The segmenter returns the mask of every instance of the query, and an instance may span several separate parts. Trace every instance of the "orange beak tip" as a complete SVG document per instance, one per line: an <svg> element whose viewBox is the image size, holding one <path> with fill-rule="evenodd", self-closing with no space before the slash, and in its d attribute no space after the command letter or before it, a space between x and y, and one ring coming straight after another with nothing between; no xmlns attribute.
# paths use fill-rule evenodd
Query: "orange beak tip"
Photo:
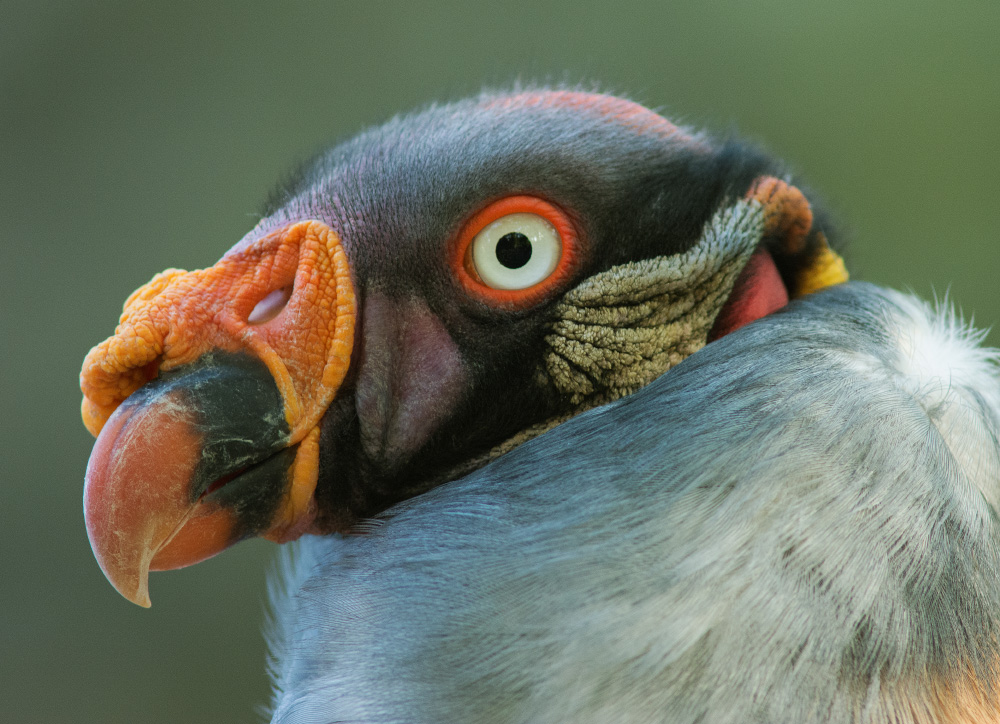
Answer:
<svg viewBox="0 0 1000 724"><path fill-rule="evenodd" d="M210 557L243 538L258 534L283 543L315 528L319 423L347 372L354 338L355 299L347 257L336 231L318 221L297 222L237 245L213 268L188 273L169 269L129 297L116 334L90 351L81 372L82 416L86 428L97 437L86 473L84 504L87 532L96 558L107 578L124 597L142 607L149 607L148 572L183 567ZM180 325L186 309L199 309L197 320ZM270 276L278 288L261 285ZM298 277L309 282L290 287Z"/></svg>
<svg viewBox="0 0 1000 724"><path fill-rule="evenodd" d="M130 535L115 524L121 510L105 506L104 486L99 474L93 472L93 455L88 471L84 495L84 508L87 532L95 557L106 578L123 597L136 604L147 608L151 605L148 590L148 578L150 554L147 541L129 541Z"/></svg>
<svg viewBox="0 0 1000 724"><path fill-rule="evenodd" d="M149 607L148 572L186 567L216 555L247 535L266 534L271 527L283 539L302 534L315 513L310 506L318 465L318 428L307 435L294 457L294 477L285 473L292 449L276 455L250 470L265 471L265 479L234 477L217 489L240 492L241 479L244 485L267 484L266 474L274 472L276 485L283 478L294 478L284 492L284 501L266 528L247 528L236 510L209 491L194 497L190 489L205 445L204 429L197 424L198 408L184 398L184 393L169 389L147 391L145 397L127 401L111 414L98 435L87 468L83 502L88 535L94 554L106 577L125 598L141 606Z"/></svg>

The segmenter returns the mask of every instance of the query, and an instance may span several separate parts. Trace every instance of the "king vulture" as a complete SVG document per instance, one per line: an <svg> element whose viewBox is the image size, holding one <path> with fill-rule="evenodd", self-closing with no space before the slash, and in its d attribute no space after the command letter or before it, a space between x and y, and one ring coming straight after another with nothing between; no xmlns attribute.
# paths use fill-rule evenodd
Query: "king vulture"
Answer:
<svg viewBox="0 0 1000 724"><path fill-rule="evenodd" d="M955 315L903 294L848 279L830 223L778 164L748 146L683 129L633 102L574 90L535 89L479 97L399 117L316 156L272 196L261 222L209 269L161 272L128 299L115 334L88 353L81 377L84 423L97 439L87 470L84 503L89 538L105 576L127 599L148 607L148 572L194 564L251 535L295 545L273 587L273 723L468 723L909 724L1000 722L1000 399L995 354Z"/></svg>

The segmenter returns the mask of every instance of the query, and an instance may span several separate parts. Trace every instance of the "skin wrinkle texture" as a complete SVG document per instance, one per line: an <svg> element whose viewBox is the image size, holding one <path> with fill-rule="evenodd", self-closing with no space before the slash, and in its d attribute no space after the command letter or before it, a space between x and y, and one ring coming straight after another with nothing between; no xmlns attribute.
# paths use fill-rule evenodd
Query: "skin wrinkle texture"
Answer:
<svg viewBox="0 0 1000 724"><path fill-rule="evenodd" d="M87 473L85 511L89 538L104 572L124 596L148 607L148 571L193 564L230 546L249 531L279 542L295 539L313 527L317 511L313 498L319 475L319 423L347 372L354 338L355 299L346 257L336 233L319 221L307 221L285 226L249 243L239 244L211 268L189 272L168 270L128 297L116 334L90 351L81 374L84 423L96 437L109 421L115 434L99 436ZM144 384L156 380L163 390L191 370L205 389L212 389L210 368L221 354L258 360L280 397L282 405L227 429L215 429L223 438L211 441L211 421L202 418L219 401L215 393L190 396L182 390L159 394L156 404L119 406ZM279 496L254 493L263 521L227 508L213 492L263 473L274 476L268 461L285 464L277 449L269 449L279 442L294 455ZM248 321L262 299L289 286L293 291L278 315L257 323ZM248 391L259 381L260 370L236 373ZM204 470L212 471L208 487L188 487ZM261 443L263 457L248 454L246 448ZM137 430L147 442L140 446L128 441ZM164 450L174 451L166 462L159 460ZM157 437L184 442L156 444ZM177 408L185 415L165 412Z"/></svg>
<svg viewBox="0 0 1000 724"><path fill-rule="evenodd" d="M687 252L676 257L662 257L621 265L590 277L562 297L555 309L556 321L545 338L548 351L535 375L535 384L544 389L553 385L574 404L574 410L528 427L479 456L473 457L449 471L449 479L466 474L591 407L607 403L642 387L705 345L737 278L766 233L782 235L782 252L801 251L813 219L809 204L798 189L776 178L761 178L747 193L747 198L717 212L707 224L700 240ZM821 238L817 263L801 271L794 279L801 294L811 293L848 280L843 260Z"/></svg>
<svg viewBox="0 0 1000 724"><path fill-rule="evenodd" d="M557 309L559 320L545 339L551 351L545 357L546 373L559 390L577 404L601 404L637 390L703 346L736 279L759 242L763 229L764 207L757 201L739 203L718 213L711 220L701 241L680 257L662 257L615 267L592 277L563 297Z"/></svg>
<svg viewBox="0 0 1000 724"><path fill-rule="evenodd" d="M405 235L382 204L362 214L344 199L359 190L376 197L402 180L435 179L438 154L418 154L397 161L413 167L397 179L380 177L389 169L381 160L407 151L396 137L377 153L351 155L340 192L320 183L301 194L290 187L286 209L323 219L328 208L336 209L341 218L304 222L279 212L280 226L261 225L211 269L188 273L172 270L131 297L117 335L90 353L82 377L85 422L95 433L124 396L158 373L184 368L212 349L248 352L265 362L281 393L290 446L312 437L299 449L283 519L262 534L283 541L303 532L346 530L359 519L465 471L582 410L632 392L704 345L752 249L745 249L715 275L702 279L695 270L712 260L690 259L688 298L699 303L688 310L680 278L669 293L645 301L646 319L599 319L575 309L575 294L604 278L600 271L580 283L582 264L611 266L620 275L604 283L623 284L635 272L641 284L656 283L672 263L687 264L696 217L712 208L677 204L678 212L655 196L654 207L684 216L674 238L646 244L662 254L612 265L619 244L605 242L603 259L589 240L581 244L587 258L576 264L577 202L564 214L560 204L539 199L568 245L555 275L523 293L521 304L498 303L497 309L543 306L531 333L543 364L525 366L521 380L506 380L506 390L542 385L542 394L525 401L524 410L548 406L549 410L507 414L507 430L463 446L453 411L472 399L457 390L478 383L486 395L498 393L505 383L471 379L470 369L486 370L488 348L479 349L479 359L446 343L450 339L473 339L477 336L453 325L456 309L443 309L441 281L426 273L425 261L407 245L352 249L374 227L385 239ZM730 159L651 112L631 102L595 94L529 92L474 105L478 120L491 119L493 131L503 135L517 129L506 121L529 116L553 129L577 117L593 127L563 126L562 140L579 145L593 143L595 128L618 146L624 133L677 155L676 168L698 180L702 164L731 164L735 187L765 214L753 241L784 257L803 258L782 272L794 285L811 272L806 245L819 243L831 255L820 233L812 233L812 211L802 194L783 180L762 173L751 182L749 168L766 168L761 160L734 148ZM351 312L331 315L321 291L327 270L327 238L334 239L339 279L357 276L368 299L390 299L384 330L416 328L406 314L427 314L423 333L385 355L364 353L345 404L356 399L358 454L324 445L320 419L351 419L342 409L328 416L335 391L346 374L353 337L353 290L338 290L338 302L351 296ZM451 142L454 116L427 113L433 121L420 143ZM496 196L478 182L498 168L495 157L485 154L473 168L468 187L487 200ZM417 455L434 450L430 442L450 438L456 459L422 461ZM585 165L587 186L576 187L560 174L549 178L564 184L564 195L599 189L594 171ZM391 281L412 275L429 278L426 301L415 288L393 288ZM273 318L258 318L261 305L290 289L291 297ZM628 164L604 155L609 177L632 172ZM438 370L424 375L433 338L440 340ZM388 385L376 379L383 369L400 373L408 382ZM332 476L324 468L340 465L362 457L353 471ZM418 222L410 233L417 239L448 239L448 234L422 233ZM316 301L324 312L307 319L297 313ZM222 466L217 472L221 484L242 472ZM234 299L218 308L207 289ZM552 297L572 281L578 284L553 305ZM663 224L644 220L656 236L663 235ZM412 209L418 199L402 197L400 206ZM328 200L320 208L310 209L320 193ZM362 182L367 176L386 186L385 190ZM330 510L331 501L339 497L345 510ZM350 231L341 250L339 228ZM724 192L713 180L709 185L714 196ZM485 143L505 145L500 137ZM379 337L379 328L364 335Z"/></svg>
<svg viewBox="0 0 1000 724"><path fill-rule="evenodd" d="M286 419L293 430L290 441L295 444L315 426L346 373L354 332L354 301L346 257L334 232L320 222L302 222L274 232L246 246L239 245L214 267L190 272L174 269L163 272L128 298L116 334L89 352L81 376L85 422L94 436L117 405L156 373L189 364L209 349L238 350L245 347L263 359L283 390ZM286 286L294 279L296 292L287 306L296 323L248 325L246 321L257 303L272 290ZM335 288L333 307L327 297L329 288ZM303 400L309 401L309 410L303 410Z"/></svg>
<svg viewBox="0 0 1000 724"><path fill-rule="evenodd" d="M327 516L296 549L304 562L290 569L274 635L275 722L384 721L585 722L633 721L926 724L1000 721L998 709L1000 404L996 353L949 310L934 310L903 294L847 281L835 231L778 165L743 146L689 133L628 102L576 93L533 91L508 97L487 96L396 118L318 156L282 187L263 222L234 251L310 218L342 239L363 313L351 373L300 445L313 450L290 474L319 480L314 495L296 487L292 517ZM451 246L467 221L497 202L527 195L564 210L579 232L579 265L521 306L463 293ZM107 406L149 375L149 347L189 354L199 342L139 320L120 344L120 362L94 390ZM290 380L324 357L313 351L287 366ZM776 280L781 294L753 297L755 287ZM304 530L291 525L266 535L288 541Z"/></svg>

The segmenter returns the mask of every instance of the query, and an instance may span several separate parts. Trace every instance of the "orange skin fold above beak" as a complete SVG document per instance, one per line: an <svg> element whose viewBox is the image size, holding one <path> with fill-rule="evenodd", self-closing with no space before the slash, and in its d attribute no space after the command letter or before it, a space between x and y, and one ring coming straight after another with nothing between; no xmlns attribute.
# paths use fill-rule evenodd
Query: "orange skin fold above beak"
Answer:
<svg viewBox="0 0 1000 724"><path fill-rule="evenodd" d="M286 226L258 239L241 242L211 268L190 272L167 270L129 297L115 335L89 352L81 374L84 425L98 438L88 466L84 495L87 529L95 555L109 580L129 600L148 607L148 571L182 567L210 557L247 535L261 535L282 543L308 531L315 513L313 498L319 466L319 423L347 372L354 338L355 298L346 257L337 234L322 222L308 221Z"/></svg>

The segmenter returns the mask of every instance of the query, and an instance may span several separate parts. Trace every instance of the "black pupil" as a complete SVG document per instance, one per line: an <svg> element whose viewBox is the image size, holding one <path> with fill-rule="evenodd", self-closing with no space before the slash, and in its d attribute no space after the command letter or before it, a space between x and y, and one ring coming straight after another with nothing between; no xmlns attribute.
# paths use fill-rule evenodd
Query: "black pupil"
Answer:
<svg viewBox="0 0 1000 724"><path fill-rule="evenodd" d="M496 247L496 259L504 266L510 269L517 269L522 267L530 260L532 252L531 242L524 234L517 232L511 232L500 238Z"/></svg>

